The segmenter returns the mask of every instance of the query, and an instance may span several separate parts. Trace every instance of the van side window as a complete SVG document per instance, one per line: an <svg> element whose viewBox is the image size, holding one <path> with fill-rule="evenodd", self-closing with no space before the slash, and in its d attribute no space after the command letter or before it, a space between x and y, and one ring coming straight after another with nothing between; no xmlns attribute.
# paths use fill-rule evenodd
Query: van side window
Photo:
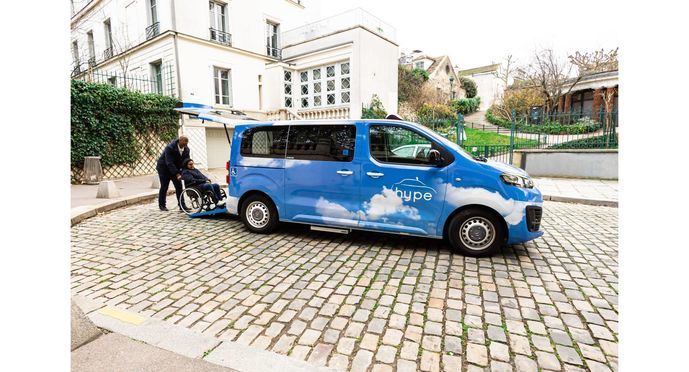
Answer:
<svg viewBox="0 0 689 372"><path fill-rule="evenodd" d="M418 133L403 127L392 125L370 125L369 134L370 153L372 157L381 162L414 165L421 165L426 166L430 165L429 156L430 149L436 149L449 161L451 157L445 149Z"/></svg>
<svg viewBox="0 0 689 372"><path fill-rule="evenodd" d="M353 158L356 133L356 127L353 125L295 125L290 126L289 137L287 147L287 159L294 159L324 161L334 161L351 162Z"/></svg>
<svg viewBox="0 0 689 372"><path fill-rule="evenodd" d="M258 127L247 129L242 135L240 153L242 156L275 158L283 158L285 154L288 126L271 126L269 127Z"/></svg>

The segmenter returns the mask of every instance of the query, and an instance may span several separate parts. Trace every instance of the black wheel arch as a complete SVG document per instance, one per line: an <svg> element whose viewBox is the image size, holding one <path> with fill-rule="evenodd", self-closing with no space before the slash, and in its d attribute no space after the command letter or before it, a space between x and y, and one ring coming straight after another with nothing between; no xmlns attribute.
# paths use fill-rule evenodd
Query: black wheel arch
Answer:
<svg viewBox="0 0 689 372"><path fill-rule="evenodd" d="M446 239L448 238L448 230L450 223L455 216L459 213L465 210L472 209L479 209L487 212L494 215L502 224L505 234L505 242L507 242L509 237L509 228L506 221L504 217L494 209L484 205L478 204L469 204L457 208L448 216L445 222L443 229L443 238Z"/></svg>

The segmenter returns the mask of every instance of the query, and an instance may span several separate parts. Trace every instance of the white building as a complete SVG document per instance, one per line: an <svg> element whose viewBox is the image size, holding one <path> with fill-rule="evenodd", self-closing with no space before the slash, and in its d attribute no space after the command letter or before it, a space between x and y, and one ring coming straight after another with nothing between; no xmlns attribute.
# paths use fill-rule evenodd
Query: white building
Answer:
<svg viewBox="0 0 689 372"><path fill-rule="evenodd" d="M496 100L500 98L506 87L502 80L498 78L497 73L500 67L500 64L493 64L489 65L457 71L459 76L466 77L472 80L476 83L477 91L477 96L480 97L480 105L479 110L484 111L491 107Z"/></svg>
<svg viewBox="0 0 689 372"><path fill-rule="evenodd" d="M91 0L73 1L73 15L71 20L72 48L75 69L72 76L107 82L132 89L157 92L178 97L181 101L210 105L216 108L240 110L256 120L299 117L307 119L330 118L360 118L362 105L368 105L374 94L379 96L388 111L395 112L397 108L397 64L398 50L394 28L360 8L310 23L319 17L319 3L315 1L283 0ZM194 160L202 167L223 167L228 158L229 148L222 127L182 115L182 131L190 137Z"/></svg>

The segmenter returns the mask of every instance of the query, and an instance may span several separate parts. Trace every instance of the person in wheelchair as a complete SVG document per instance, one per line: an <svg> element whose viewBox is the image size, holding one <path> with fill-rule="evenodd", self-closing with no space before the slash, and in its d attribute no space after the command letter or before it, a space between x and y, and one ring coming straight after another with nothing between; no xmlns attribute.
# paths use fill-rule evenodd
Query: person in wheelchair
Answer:
<svg viewBox="0 0 689 372"><path fill-rule="evenodd" d="M182 179L185 183L185 187L190 188L190 187L197 188L204 192L210 192L212 202L217 206L221 206L225 204L225 200L223 198L220 187L217 183L212 183L211 180L201 173L198 169L194 168L194 163L192 159L185 159L182 163Z"/></svg>

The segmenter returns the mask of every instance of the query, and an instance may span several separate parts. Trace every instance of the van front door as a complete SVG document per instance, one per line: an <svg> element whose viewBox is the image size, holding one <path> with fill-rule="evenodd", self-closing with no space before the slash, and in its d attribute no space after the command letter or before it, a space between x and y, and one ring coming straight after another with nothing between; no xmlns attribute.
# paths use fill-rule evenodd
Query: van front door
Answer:
<svg viewBox="0 0 689 372"><path fill-rule="evenodd" d="M348 227L356 227L358 220L358 207L360 203L361 168L359 161L354 159L356 131L356 125L323 124L321 125L292 125L289 130L285 166L285 189L286 219L297 222Z"/></svg>
<svg viewBox="0 0 689 372"><path fill-rule="evenodd" d="M445 193L445 183L447 172L444 165L439 166L431 163L428 156L431 149L436 149L448 160L447 151L423 135L408 127L395 124L368 124L369 159L362 164L361 216L359 224L361 228L400 232L418 235L441 236L442 232L437 231L437 223L442 210Z"/></svg>

